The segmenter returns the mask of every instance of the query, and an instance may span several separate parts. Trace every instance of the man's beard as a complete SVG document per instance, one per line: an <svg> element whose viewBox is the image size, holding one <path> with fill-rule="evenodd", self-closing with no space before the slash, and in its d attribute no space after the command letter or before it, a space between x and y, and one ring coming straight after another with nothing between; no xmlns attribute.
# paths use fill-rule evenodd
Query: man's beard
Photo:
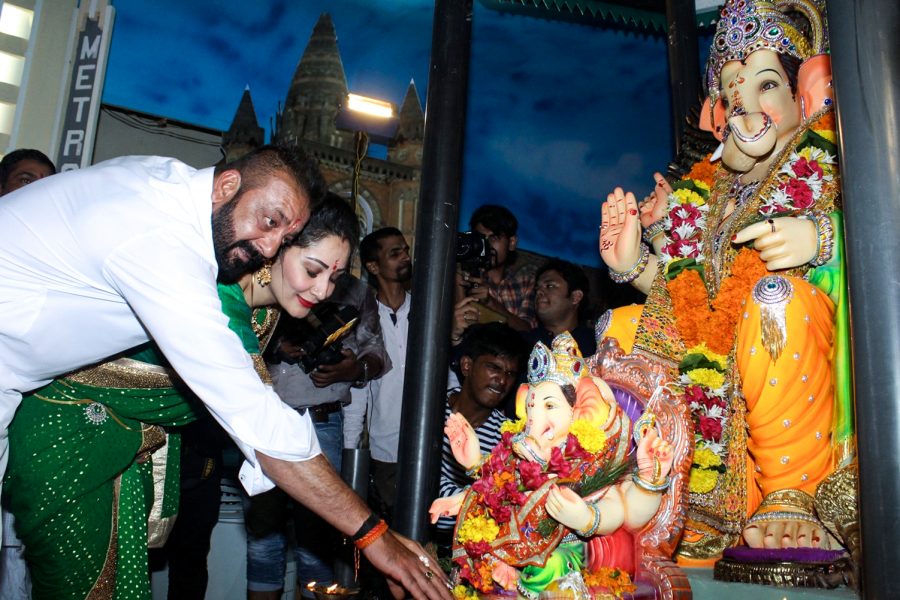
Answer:
<svg viewBox="0 0 900 600"><path fill-rule="evenodd" d="M258 252L254 246L245 240L235 241L236 236L233 219L233 213L243 192L239 193L230 201L221 206L212 216L212 228L215 257L218 265L218 281L225 283L232 283L237 281L242 275L259 269L265 263L265 257ZM241 248L248 258L234 256L231 252Z"/></svg>
<svg viewBox="0 0 900 600"><path fill-rule="evenodd" d="M411 280L412 274L412 267L411 262L408 266L402 267L397 269L396 273L396 277L397 281L401 283L405 283Z"/></svg>

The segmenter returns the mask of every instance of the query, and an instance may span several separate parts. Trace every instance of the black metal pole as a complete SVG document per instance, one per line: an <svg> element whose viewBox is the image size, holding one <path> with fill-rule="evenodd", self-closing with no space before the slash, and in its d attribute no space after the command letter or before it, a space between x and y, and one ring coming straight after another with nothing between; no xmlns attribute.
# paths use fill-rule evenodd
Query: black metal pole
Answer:
<svg viewBox="0 0 900 600"><path fill-rule="evenodd" d="M404 403L401 427L396 508L393 525L400 533L423 542L428 534L428 507L437 494L441 455L442 423L445 397L450 328L453 300L452 290L462 166L472 15L472 0L436 0L426 110L421 188L417 214L414 277L403 397Z"/></svg>
<svg viewBox="0 0 900 600"><path fill-rule="evenodd" d="M682 0L666 0L668 53L673 117L673 137L676 151L680 146L681 138L689 110L699 102L699 55L695 7L695 3Z"/></svg>
<svg viewBox="0 0 900 600"><path fill-rule="evenodd" d="M900 319L900 300L897 274L900 270L900 79L900 5L896 0L832 0L827 4L842 167L843 206L845 215L853 345L854 377L859 461L862 558L862 596L868 599L895 599L900 588L900 512Z"/></svg>

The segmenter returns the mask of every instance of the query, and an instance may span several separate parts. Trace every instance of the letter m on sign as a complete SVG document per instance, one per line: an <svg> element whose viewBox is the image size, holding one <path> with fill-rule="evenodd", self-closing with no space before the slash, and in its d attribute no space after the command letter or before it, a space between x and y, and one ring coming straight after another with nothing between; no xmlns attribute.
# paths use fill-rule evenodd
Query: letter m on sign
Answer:
<svg viewBox="0 0 900 600"><path fill-rule="evenodd" d="M97 35L93 36L84 36L81 41L81 47L78 58L81 60L91 59L96 60L99 56L99 51L101 39L101 35Z"/></svg>

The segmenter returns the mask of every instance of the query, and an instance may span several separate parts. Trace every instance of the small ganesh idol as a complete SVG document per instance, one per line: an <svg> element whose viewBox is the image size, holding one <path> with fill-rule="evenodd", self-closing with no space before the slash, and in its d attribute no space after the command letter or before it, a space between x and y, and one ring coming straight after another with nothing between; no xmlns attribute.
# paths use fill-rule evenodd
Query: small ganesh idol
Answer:
<svg viewBox="0 0 900 600"><path fill-rule="evenodd" d="M602 593L616 594L633 589L630 578L634 572L633 533L646 525L655 514L668 484L673 455L672 444L660 438L652 415L647 413L634 425L636 450L631 445L631 422L617 404L609 385L591 376L572 336L565 332L555 338L550 348L538 342L529 359L528 384L520 387L517 394L518 422L505 424L500 442L489 455L481 456L474 431L460 414L451 415L445 428L456 460L478 479L468 490L452 497L439 499L432 506L432 515L458 515L453 544L452 559L464 591L457 587L458 595L487 594L503 590L516 590L519 598L539 598L543 592L568 589L575 598L596 598Z"/></svg>

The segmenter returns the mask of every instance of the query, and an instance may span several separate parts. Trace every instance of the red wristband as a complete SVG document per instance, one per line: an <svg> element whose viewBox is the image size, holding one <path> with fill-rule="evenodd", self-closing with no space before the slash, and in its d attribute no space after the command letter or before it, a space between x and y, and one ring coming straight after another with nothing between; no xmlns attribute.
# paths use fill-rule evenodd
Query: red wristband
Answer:
<svg viewBox="0 0 900 600"><path fill-rule="evenodd" d="M353 541L356 547L361 550L372 544L374 542L388 531L388 525L384 520L380 520L376 526L359 539Z"/></svg>

